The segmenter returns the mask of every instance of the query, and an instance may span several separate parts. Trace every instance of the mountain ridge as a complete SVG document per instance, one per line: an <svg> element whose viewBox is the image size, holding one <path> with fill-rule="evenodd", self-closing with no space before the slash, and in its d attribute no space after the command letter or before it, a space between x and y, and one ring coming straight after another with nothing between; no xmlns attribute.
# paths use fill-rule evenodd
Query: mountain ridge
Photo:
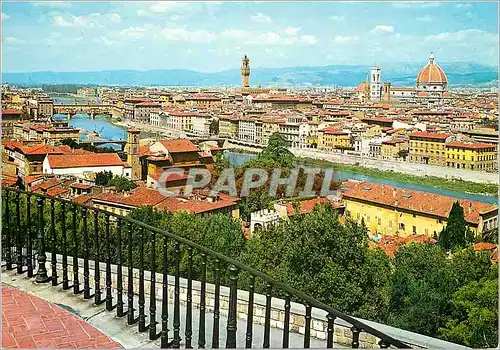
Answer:
<svg viewBox="0 0 500 350"><path fill-rule="evenodd" d="M229 69L216 72L202 72L186 69L162 69L140 70L126 69L128 70L110 70L71 72L41 71L37 72L10 72L2 74L2 83L25 85L58 84L115 85L128 86L240 86L240 74L239 69ZM259 83L265 86L326 86L330 85L343 87L356 86L368 76L370 65L328 65L326 66L297 66L277 68L257 67L252 69L251 80L251 85L255 86ZM498 68L474 62L457 62L445 63L439 64L447 74L450 86L495 86L498 81ZM383 81L389 81L396 86L414 86L417 73L425 65L414 63L396 63L382 66Z"/></svg>

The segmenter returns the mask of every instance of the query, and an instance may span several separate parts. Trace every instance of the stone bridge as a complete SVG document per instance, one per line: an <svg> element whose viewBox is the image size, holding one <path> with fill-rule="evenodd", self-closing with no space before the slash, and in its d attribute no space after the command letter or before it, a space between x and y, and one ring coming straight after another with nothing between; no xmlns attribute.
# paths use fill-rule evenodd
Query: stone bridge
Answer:
<svg viewBox="0 0 500 350"><path fill-rule="evenodd" d="M92 120L95 115L102 114L109 115L113 115L120 112L120 108L112 105L94 104L89 104L85 105L75 104L69 105L68 103L63 105L54 105L53 108L55 114L63 114L67 115L67 118L70 119L77 114L88 114Z"/></svg>

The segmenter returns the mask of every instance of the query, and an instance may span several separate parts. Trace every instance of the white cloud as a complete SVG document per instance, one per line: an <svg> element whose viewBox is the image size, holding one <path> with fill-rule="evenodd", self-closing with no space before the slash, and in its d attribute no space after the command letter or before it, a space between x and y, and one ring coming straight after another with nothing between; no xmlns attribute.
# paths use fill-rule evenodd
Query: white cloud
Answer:
<svg viewBox="0 0 500 350"><path fill-rule="evenodd" d="M122 19L120 15L116 13L111 13L107 15L110 21L114 22L119 23L123 20Z"/></svg>
<svg viewBox="0 0 500 350"><path fill-rule="evenodd" d="M473 17L473 13L469 12L467 12L466 15L466 17L471 18Z"/></svg>
<svg viewBox="0 0 500 350"><path fill-rule="evenodd" d="M157 1L152 4L149 9L153 12L158 13L176 13L184 11L189 10L190 6L189 2L169 1Z"/></svg>
<svg viewBox="0 0 500 350"><path fill-rule="evenodd" d="M37 7L40 6L55 7L53 8L60 7L69 7L70 5L70 3L65 1L42 1L38 2L31 2L31 4Z"/></svg>
<svg viewBox="0 0 500 350"><path fill-rule="evenodd" d="M344 17L343 16L333 15L328 18L331 20L336 21L340 21L344 20Z"/></svg>
<svg viewBox="0 0 500 350"><path fill-rule="evenodd" d="M63 16L59 14L54 14L53 21L54 25L64 27L87 27L85 28L102 27L111 23L121 23L122 19L118 13L110 13L106 14L96 13L91 13L91 14L79 16L70 15L68 16Z"/></svg>
<svg viewBox="0 0 500 350"><path fill-rule="evenodd" d="M430 15L426 15L421 17L416 18L417 21L426 22L430 22L434 20L434 17Z"/></svg>
<svg viewBox="0 0 500 350"><path fill-rule="evenodd" d="M18 44L22 44L26 43L26 41L12 36L10 36L5 38L5 42L9 44L17 45Z"/></svg>
<svg viewBox="0 0 500 350"><path fill-rule="evenodd" d="M392 5L395 8L404 9L411 8L412 6L409 2L399 1L397 2L393 2Z"/></svg>
<svg viewBox="0 0 500 350"><path fill-rule="evenodd" d="M6 14L2 12L1 15L1 20L4 21L9 19L11 17Z"/></svg>
<svg viewBox="0 0 500 350"><path fill-rule="evenodd" d="M145 28L141 27L130 27L120 31L120 35L127 37L131 39L139 39L145 36L145 35L147 31Z"/></svg>
<svg viewBox="0 0 500 350"><path fill-rule="evenodd" d="M289 43L291 45L296 44L309 46L314 45L319 41L319 38L317 36L311 35L302 35L295 38L293 38L293 42ZM289 40L290 38L286 39Z"/></svg>
<svg viewBox="0 0 500 350"><path fill-rule="evenodd" d="M458 3L457 5L456 3L456 8L459 9L463 8L464 9L473 7L472 6L472 5L468 3Z"/></svg>
<svg viewBox="0 0 500 350"><path fill-rule="evenodd" d="M338 44L343 44L358 41L360 37L356 36L346 36L338 35L340 36L335 36L332 42Z"/></svg>
<svg viewBox="0 0 500 350"><path fill-rule="evenodd" d="M181 28L166 28L161 31L164 38L169 41L176 41L199 42L205 42L214 40L216 38L215 34L205 31L191 31Z"/></svg>
<svg viewBox="0 0 500 350"><path fill-rule="evenodd" d="M95 42L99 44L102 44L106 46L115 46L120 45L120 43L116 41L110 39L104 36L100 36L95 38L94 41Z"/></svg>
<svg viewBox="0 0 500 350"><path fill-rule="evenodd" d="M425 2L421 4L421 7L424 8L432 8L441 6L441 2L435 1L431 2Z"/></svg>
<svg viewBox="0 0 500 350"><path fill-rule="evenodd" d="M221 32L221 36L230 38L241 39L247 38L251 36L251 34L249 31L241 30L223 30L225 31Z"/></svg>
<svg viewBox="0 0 500 350"><path fill-rule="evenodd" d="M151 16L153 15L149 12L142 9L140 9L136 11L137 15L140 16L144 17Z"/></svg>
<svg viewBox="0 0 500 350"><path fill-rule="evenodd" d="M267 33L262 33L254 36L249 40L245 43L252 44L271 45L279 43L280 39L280 35L278 33L272 32L265 32Z"/></svg>
<svg viewBox="0 0 500 350"><path fill-rule="evenodd" d="M302 28L298 27L287 27L284 31L284 33L290 36L296 36L300 30Z"/></svg>
<svg viewBox="0 0 500 350"><path fill-rule="evenodd" d="M272 21L270 17L262 13L258 13L255 15L251 16L251 20L258 23L265 23L270 22Z"/></svg>
<svg viewBox="0 0 500 350"><path fill-rule="evenodd" d="M493 42L498 41L498 36L492 33L487 32L477 29L468 29L455 32L445 32L434 35L430 35L424 38L426 41L435 42L447 42L451 44L464 43L464 42L473 44L477 39L481 41L485 40Z"/></svg>
<svg viewBox="0 0 500 350"><path fill-rule="evenodd" d="M378 33L376 34L383 33L394 33L394 26L386 25L377 25L370 31L373 33Z"/></svg>

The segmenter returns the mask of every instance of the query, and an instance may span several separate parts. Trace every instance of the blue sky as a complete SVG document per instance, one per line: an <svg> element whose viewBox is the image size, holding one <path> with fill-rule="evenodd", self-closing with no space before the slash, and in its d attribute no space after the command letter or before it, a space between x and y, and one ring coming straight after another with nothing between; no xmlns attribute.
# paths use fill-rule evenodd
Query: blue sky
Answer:
<svg viewBox="0 0 500 350"><path fill-rule="evenodd" d="M274 67L346 64L382 64L390 62L426 62L431 50L435 53L437 62L453 62L464 61L498 65L498 2L378 2L218 2L2 2L2 71L7 72L19 72L49 70L56 71L81 71L115 69L190 69L209 72L239 67L242 54L250 56L252 67Z"/></svg>

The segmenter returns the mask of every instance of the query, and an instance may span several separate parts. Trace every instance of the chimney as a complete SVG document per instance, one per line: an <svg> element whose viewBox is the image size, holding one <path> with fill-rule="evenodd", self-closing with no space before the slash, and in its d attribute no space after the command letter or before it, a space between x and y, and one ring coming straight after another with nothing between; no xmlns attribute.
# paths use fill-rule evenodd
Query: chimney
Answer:
<svg viewBox="0 0 500 350"><path fill-rule="evenodd" d="M472 212L472 202L469 202L469 206L468 211L470 215Z"/></svg>
<svg viewBox="0 0 500 350"><path fill-rule="evenodd" d="M398 197L396 196L396 192L395 188L392 189L393 197L394 198Z"/></svg>

